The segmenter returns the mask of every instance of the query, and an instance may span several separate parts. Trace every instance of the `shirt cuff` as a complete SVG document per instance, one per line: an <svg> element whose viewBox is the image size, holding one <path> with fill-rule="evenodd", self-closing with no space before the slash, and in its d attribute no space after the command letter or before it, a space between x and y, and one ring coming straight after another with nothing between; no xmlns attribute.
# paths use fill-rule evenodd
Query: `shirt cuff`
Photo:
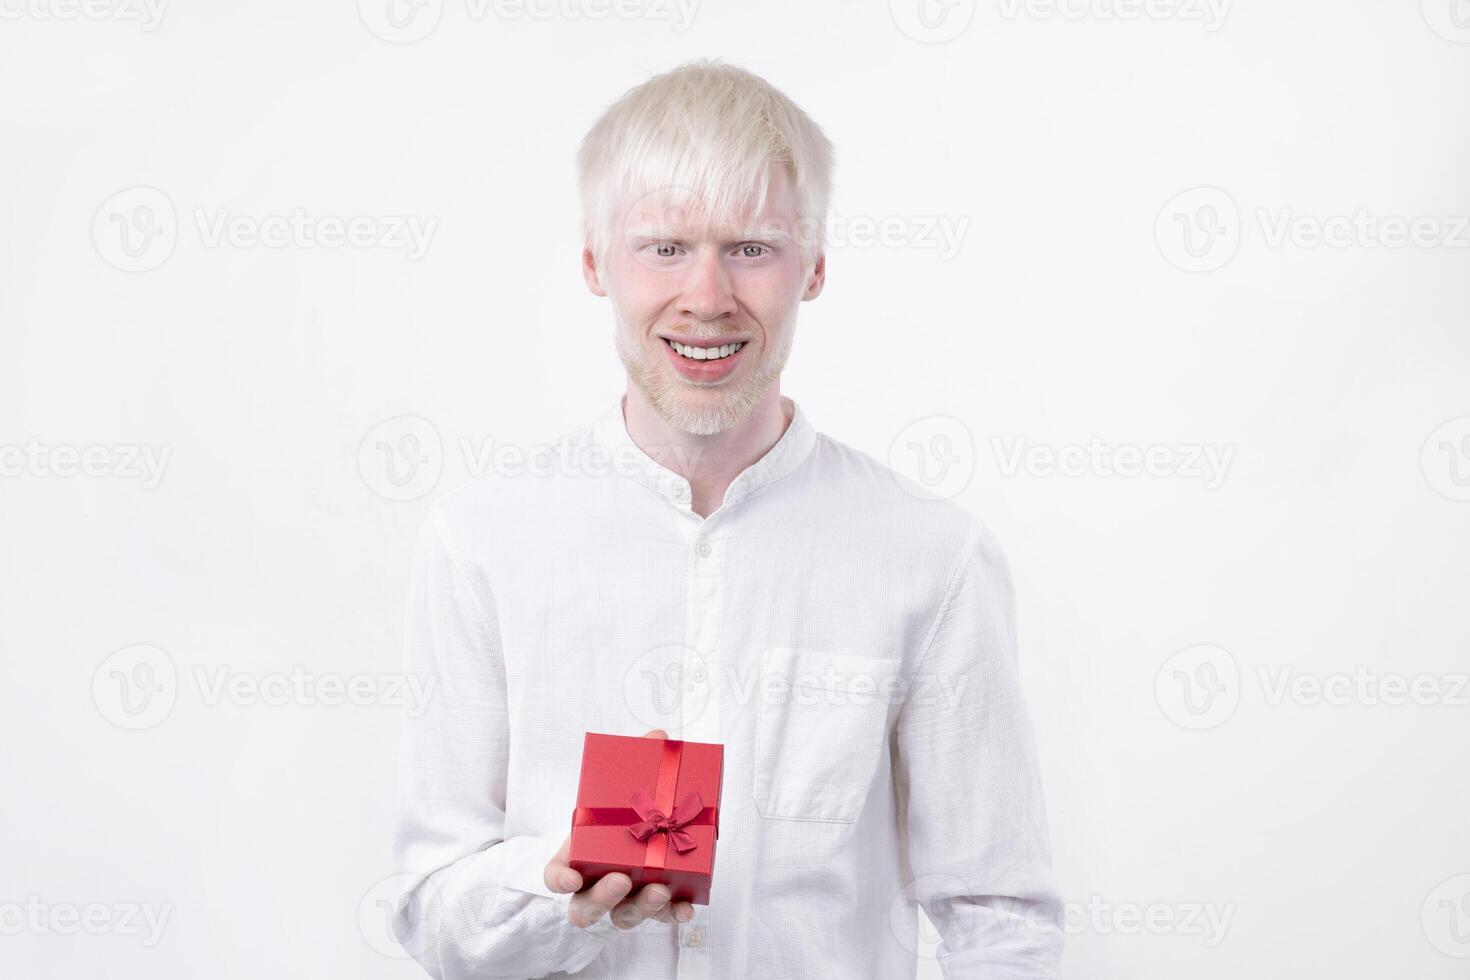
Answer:
<svg viewBox="0 0 1470 980"><path fill-rule="evenodd" d="M555 899L570 897L565 894L552 891L545 883L545 869L568 836L568 830L560 829L541 835L521 838L516 841L519 854L505 880L505 884L520 891Z"/></svg>
<svg viewBox="0 0 1470 980"><path fill-rule="evenodd" d="M631 929L620 929L613 923L611 913L606 913L590 926L580 928L571 924L569 910L573 894L552 891L545 883L545 869L567 838L568 831L559 829L542 835L523 838L519 841L521 854L505 881L506 886L552 900L560 922L573 932L591 937L606 938L616 935L631 935L670 925L650 916Z"/></svg>

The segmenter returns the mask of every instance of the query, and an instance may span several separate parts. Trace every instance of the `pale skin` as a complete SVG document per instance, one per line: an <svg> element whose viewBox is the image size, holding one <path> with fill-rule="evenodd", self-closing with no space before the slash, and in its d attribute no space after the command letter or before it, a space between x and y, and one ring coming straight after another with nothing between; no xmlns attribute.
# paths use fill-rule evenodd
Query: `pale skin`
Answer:
<svg viewBox="0 0 1470 980"><path fill-rule="evenodd" d="M747 234L676 222L649 234L635 221L625 225L608 245L600 268L590 242L583 248L582 269L589 290L613 301L617 318L619 356L630 374L624 415L628 433L636 444L690 482L693 512L705 518L720 506L729 483L779 441L791 419L780 397L779 376L789 352L799 303L817 298L825 284L825 256L817 249L808 264L799 248L799 215L791 178L784 167L773 167L763 213L750 217ZM651 917L663 922L688 922L695 912L691 902L670 902L671 891L663 884L649 884L630 894L632 882L627 874L611 873L588 885L570 865L570 836L545 868L545 885L556 893L573 893L568 913L571 923L584 929L609 914L616 927L629 930ZM683 341L708 341L710 346L741 339L747 346L732 372L715 382L693 382L671 364L663 336L673 333ZM655 729L643 737L668 738L665 730Z"/></svg>
<svg viewBox="0 0 1470 980"><path fill-rule="evenodd" d="M617 347L629 376L625 413L628 436L661 463L690 481L693 511L704 518L720 506L729 483L775 445L791 420L780 396L779 376L789 353L799 304L819 297L825 285L825 256L818 247L804 257L798 199L785 166L774 166L769 179L765 207L758 216L748 207L743 229L717 229L642 198L625 204L624 219L609 243L601 267L589 242L583 249L581 272L594 295L611 298L617 321ZM714 382L692 382L671 364L663 335L716 345L737 339L746 342L733 373Z"/></svg>

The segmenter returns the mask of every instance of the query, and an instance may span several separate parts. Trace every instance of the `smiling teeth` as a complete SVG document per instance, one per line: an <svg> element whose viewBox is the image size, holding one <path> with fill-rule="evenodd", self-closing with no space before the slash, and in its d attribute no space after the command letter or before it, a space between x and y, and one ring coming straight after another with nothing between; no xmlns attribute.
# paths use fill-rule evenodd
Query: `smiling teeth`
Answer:
<svg viewBox="0 0 1470 980"><path fill-rule="evenodd" d="M729 344L718 347L702 348L686 346L671 340L666 341L678 353L687 358L695 360L716 360L727 357L741 349L745 345L741 343Z"/></svg>

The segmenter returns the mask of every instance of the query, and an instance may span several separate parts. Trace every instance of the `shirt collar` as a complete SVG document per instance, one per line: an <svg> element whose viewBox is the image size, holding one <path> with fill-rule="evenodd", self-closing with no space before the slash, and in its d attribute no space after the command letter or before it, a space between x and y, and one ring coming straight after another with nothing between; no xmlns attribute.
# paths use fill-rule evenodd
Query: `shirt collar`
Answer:
<svg viewBox="0 0 1470 980"><path fill-rule="evenodd" d="M689 480L652 458L633 441L627 430L624 412L625 394L620 394L613 403L591 426L591 440L611 455L606 464L612 471L630 478L665 497L678 508L692 512L692 496ZM815 444L816 433L799 404L788 396L782 396L782 400L792 402L792 418L778 441L761 457L738 474L726 490L722 506L731 504L748 494L787 475L805 460Z"/></svg>

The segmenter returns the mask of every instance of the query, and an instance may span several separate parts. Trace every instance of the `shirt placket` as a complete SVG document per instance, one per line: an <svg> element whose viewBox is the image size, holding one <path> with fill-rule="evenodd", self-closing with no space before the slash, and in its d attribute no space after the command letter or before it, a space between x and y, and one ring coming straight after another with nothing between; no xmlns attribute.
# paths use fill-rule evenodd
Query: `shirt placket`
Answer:
<svg viewBox="0 0 1470 980"><path fill-rule="evenodd" d="M687 695L680 699L680 737L690 741L721 742L719 719L721 692L718 680L722 675L719 635L724 611L723 576L730 525L725 514L690 525L687 591L687 612L683 672ZM693 919L678 926L678 980L712 980L708 906L696 905Z"/></svg>

